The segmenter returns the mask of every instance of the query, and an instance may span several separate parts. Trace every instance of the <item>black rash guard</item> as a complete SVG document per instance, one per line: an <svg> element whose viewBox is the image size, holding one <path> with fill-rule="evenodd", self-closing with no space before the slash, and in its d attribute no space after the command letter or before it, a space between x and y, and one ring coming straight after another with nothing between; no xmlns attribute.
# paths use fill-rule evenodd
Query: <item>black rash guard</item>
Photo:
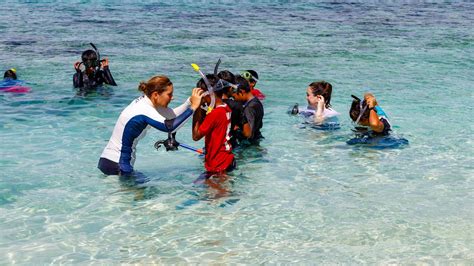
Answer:
<svg viewBox="0 0 474 266"><path fill-rule="evenodd" d="M84 71L78 71L74 74L73 78L73 82L74 88L89 89L94 89L101 86L105 83L112 86L117 86L108 67L103 67L105 68L97 70L88 76Z"/></svg>

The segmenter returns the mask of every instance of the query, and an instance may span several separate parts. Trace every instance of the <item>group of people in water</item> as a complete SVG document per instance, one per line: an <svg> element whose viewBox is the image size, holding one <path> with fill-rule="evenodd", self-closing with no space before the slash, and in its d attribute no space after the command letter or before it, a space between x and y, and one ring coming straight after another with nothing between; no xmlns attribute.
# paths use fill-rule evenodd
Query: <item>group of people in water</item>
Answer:
<svg viewBox="0 0 474 266"><path fill-rule="evenodd" d="M217 175L224 175L236 168L236 161L232 150L238 147L244 148L258 144L263 137L261 131L263 125L264 109L262 102L266 95L255 87L259 79L257 71L247 70L237 75L227 70L218 71L220 59L212 74L205 74L194 64L195 69L201 76L188 99L179 106L173 109L167 107L173 98L173 83L167 76L157 75L144 82L139 83L138 90L144 94L132 101L121 113L116 123L111 136L99 159L98 168L106 175L134 176L134 166L137 141L144 137L150 127L168 133L168 139L161 142L168 150L174 150L183 145L177 142L175 138L176 132L192 117L192 137L195 142L204 138L204 163L206 177ZM288 113L303 116L308 122L326 129L339 129L338 112L331 107L332 85L325 81L317 81L309 84L306 92L307 108L300 108L296 104ZM82 53L82 61L74 63L73 85L80 90L93 90L105 84L113 86L117 85L110 71L108 58L101 59L97 48L91 43L93 50L87 50ZM353 99L349 114L356 125L356 130L368 132L371 136L389 136L391 129L391 125L386 114L378 104L373 94L367 92L362 99L352 95ZM15 70L6 70L3 80L16 79Z"/></svg>
<svg viewBox="0 0 474 266"><path fill-rule="evenodd" d="M133 175L134 171L133 166L135 158L135 148L137 141L143 137L149 127L168 133L168 139L162 142L167 150L174 150L180 145L174 138L175 133L192 117L192 137L195 142L204 138L204 163L206 176L223 175L233 170L237 166L232 150L238 146L245 147L258 144L263 137L261 133L264 113L263 104L253 93L264 99L264 94L254 87L257 81L256 72L245 71L240 75L235 75L227 70L220 71L213 74L205 74L201 72L202 77L198 81L189 98L181 105L173 109L167 107L173 98L173 83L167 76L159 75L139 84L138 90L144 93L123 110L115 125L112 135L99 160L98 168L106 175Z"/></svg>

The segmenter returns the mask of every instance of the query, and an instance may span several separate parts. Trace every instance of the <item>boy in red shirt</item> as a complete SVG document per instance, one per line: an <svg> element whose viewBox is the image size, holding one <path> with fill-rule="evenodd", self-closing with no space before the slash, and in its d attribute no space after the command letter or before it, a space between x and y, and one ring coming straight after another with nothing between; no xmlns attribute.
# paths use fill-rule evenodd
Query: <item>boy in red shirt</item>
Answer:
<svg viewBox="0 0 474 266"><path fill-rule="evenodd" d="M215 107L206 115L205 111L201 109L195 111L193 118L193 123L192 132L193 140L197 141L204 137L205 139L205 166L207 173L205 174L209 177L215 174L224 175L228 172L232 171L236 166L231 146L229 142L230 138L229 134L231 125L231 110L228 105L222 101L222 96L224 92L223 86L216 86L214 85L220 82L212 75L207 75L207 77L214 89L215 101ZM208 91L207 87L201 78L197 85L205 91ZM202 97L203 103L210 104L211 102L211 95Z"/></svg>

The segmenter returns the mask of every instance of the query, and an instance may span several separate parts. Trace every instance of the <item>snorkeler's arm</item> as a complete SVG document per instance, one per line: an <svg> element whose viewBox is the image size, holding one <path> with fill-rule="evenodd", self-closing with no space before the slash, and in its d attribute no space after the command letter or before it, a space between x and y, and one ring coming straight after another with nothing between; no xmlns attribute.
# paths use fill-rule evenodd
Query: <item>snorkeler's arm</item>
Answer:
<svg viewBox="0 0 474 266"><path fill-rule="evenodd" d="M376 132L383 132L384 128L384 124L381 122L377 113L374 108L378 105L378 104L373 94L369 93L365 93L364 96L365 101L367 102L367 106L369 107L369 125L372 130Z"/></svg>
<svg viewBox="0 0 474 266"><path fill-rule="evenodd" d="M325 119L324 114L324 108L325 103L324 98L322 95L317 95L317 104L316 111L314 115L314 122L317 124L321 124L323 123Z"/></svg>
<svg viewBox="0 0 474 266"><path fill-rule="evenodd" d="M117 86L117 85L112 75L108 66L103 68L103 72L104 82L112 86Z"/></svg>
<svg viewBox="0 0 474 266"><path fill-rule="evenodd" d="M73 84L74 88L79 88L84 87L83 80L83 74L80 70L79 72L76 72L73 76Z"/></svg>
<svg viewBox="0 0 474 266"><path fill-rule="evenodd" d="M369 124L371 129L376 132L383 132L384 128L384 125L380 120L375 110L371 108L369 112L370 112L369 117Z"/></svg>
<svg viewBox="0 0 474 266"><path fill-rule="evenodd" d="M251 138L252 134L252 129L249 123L245 123L244 125L243 123L242 130L242 135L247 138Z"/></svg>
<svg viewBox="0 0 474 266"><path fill-rule="evenodd" d="M110 71L109 67L109 63L108 58L103 59L105 60L101 60L102 74L103 74L104 82L112 86L117 86L117 85Z"/></svg>
<svg viewBox="0 0 474 266"><path fill-rule="evenodd" d="M200 109L197 109L194 113L193 117L192 128L192 136L194 141L197 141L201 139L205 134L199 130L200 127L203 122L203 120L205 116L204 110Z"/></svg>
<svg viewBox="0 0 474 266"><path fill-rule="evenodd" d="M252 110L248 110L251 108L247 108L244 112L242 116L242 135L246 138L251 138L252 136L252 128L254 119L254 115L250 114ZM250 122L249 120L250 118Z"/></svg>

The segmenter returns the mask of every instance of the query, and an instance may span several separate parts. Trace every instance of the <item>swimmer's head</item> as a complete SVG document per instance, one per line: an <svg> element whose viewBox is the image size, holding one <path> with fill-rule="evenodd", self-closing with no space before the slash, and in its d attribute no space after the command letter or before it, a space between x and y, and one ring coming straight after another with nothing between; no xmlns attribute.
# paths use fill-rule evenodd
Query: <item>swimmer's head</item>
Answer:
<svg viewBox="0 0 474 266"><path fill-rule="evenodd" d="M17 79L16 70L17 69L12 68L10 69L6 71L5 70L4 77L5 78L9 78L15 80Z"/></svg>
<svg viewBox="0 0 474 266"><path fill-rule="evenodd" d="M138 90L143 92L152 102L155 107L160 106L167 107L170 102L173 98L173 84L167 76L154 76L146 82L141 81L138 87Z"/></svg>
<svg viewBox="0 0 474 266"><path fill-rule="evenodd" d="M87 50L83 52L81 58L86 68L94 68L99 66L100 64L99 60L98 62L98 57L96 52L93 50Z"/></svg>
<svg viewBox="0 0 474 266"><path fill-rule="evenodd" d="M307 93L313 95L311 96L316 96L320 95L324 97L325 103L325 107L327 108L331 106L330 102L331 100L332 89L332 85L331 84L327 82L322 80L323 81L317 81L310 83L308 89L307 88Z"/></svg>
<svg viewBox="0 0 474 266"><path fill-rule="evenodd" d="M239 75L238 74L235 78L235 87L233 87L231 91L232 93L232 97L237 101L244 101L245 99L245 95L251 92L251 88L249 82L243 77Z"/></svg>
<svg viewBox="0 0 474 266"><path fill-rule="evenodd" d="M259 77L258 78L258 73L254 70L246 70L241 73L241 76L246 79L251 84L249 84L254 86L258 81Z"/></svg>
<svg viewBox="0 0 474 266"><path fill-rule="evenodd" d="M220 79L214 75L212 74L207 74L206 77L213 88L214 95L219 98L223 98L222 97L225 92L224 86L222 86L227 84L227 82L225 81ZM206 92L203 98L203 102L207 103L207 104L211 103L211 97L208 92L209 91L207 86L202 77L198 82L197 81L196 87L200 88Z"/></svg>
<svg viewBox="0 0 474 266"><path fill-rule="evenodd" d="M227 70L223 70L219 72L217 76L218 76L218 78L225 80L228 82L233 83L235 83L235 75L231 72Z"/></svg>
<svg viewBox="0 0 474 266"><path fill-rule="evenodd" d="M212 87L214 88L216 84L218 79L215 75L211 74L206 74L206 77ZM200 78L197 83L196 86L197 88L201 88L202 90L207 91L209 90L206 84L206 83L203 78Z"/></svg>
<svg viewBox="0 0 474 266"><path fill-rule="evenodd" d="M369 117L370 111L367 104L365 100L361 100L361 99L353 95L350 95L353 99L349 113L350 116L353 121L357 124L364 125L364 126L368 125L369 121Z"/></svg>

